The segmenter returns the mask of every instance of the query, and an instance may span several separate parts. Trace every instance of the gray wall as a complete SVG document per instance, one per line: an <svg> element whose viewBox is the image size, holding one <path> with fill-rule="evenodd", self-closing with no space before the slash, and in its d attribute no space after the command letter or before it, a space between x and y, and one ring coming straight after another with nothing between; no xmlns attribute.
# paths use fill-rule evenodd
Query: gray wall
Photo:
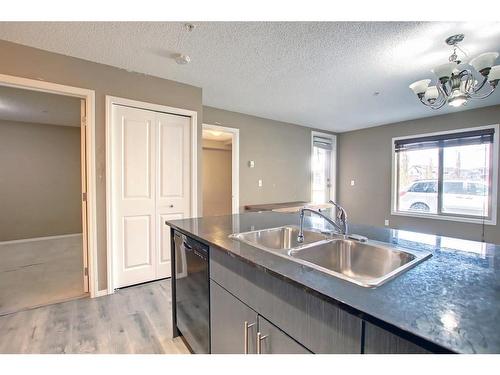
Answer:
<svg viewBox="0 0 500 375"><path fill-rule="evenodd" d="M201 88L159 78L131 72L121 69L49 52L0 40L0 73L91 89L95 91L96 119L96 153L97 207L98 277L100 290L106 288L106 231L105 160L105 95L110 95L191 110L198 111L198 121L199 139L201 139L202 105L202 92ZM198 192L201 212L201 168L198 172L199 182ZM199 163L202 155L201 148L201 142L199 142L198 159Z"/></svg>
<svg viewBox="0 0 500 375"><path fill-rule="evenodd" d="M340 134L338 140L338 197L341 204L345 206L352 222L380 226L384 226L384 219L390 219L390 227L476 240L482 240L482 226L478 224L473 224L421 218L411 218L400 216L391 216L391 142L392 137L402 136L484 125L496 124L500 123L500 106L493 106L474 110L397 123L350 132ZM486 242L500 243L500 226L485 225L485 238ZM355 179L355 186L350 186L350 181Z"/></svg>
<svg viewBox="0 0 500 375"><path fill-rule="evenodd" d="M309 166L311 129L299 126L202 106L202 89L184 84L87 61L0 40L0 73L95 90L96 120L96 154L97 206L98 278L100 291L106 288L106 248L105 143L105 95L110 95L197 111L198 115L198 205L200 214L203 206L202 197L202 122L240 128L240 206L253 203L268 203L310 199L310 183ZM256 165L254 169L247 168L247 160L254 160ZM259 178L263 179L263 188L258 188L257 182Z"/></svg>
<svg viewBox="0 0 500 375"><path fill-rule="evenodd" d="M203 140L203 216L212 216L227 215L232 213L232 152L231 145L226 145L225 142L209 140Z"/></svg>
<svg viewBox="0 0 500 375"><path fill-rule="evenodd" d="M81 233L81 198L80 147L80 127L59 126L8 121L0 121L0 201L2 205L0 213L0 241L4 241L76 233Z"/></svg>
<svg viewBox="0 0 500 375"><path fill-rule="evenodd" d="M292 201L310 201L310 181L311 129L305 127L223 110L211 107L203 106L203 122L207 124L218 125L240 129L240 176L239 180L240 196L240 211L246 204L255 204L274 203ZM249 168L248 163L252 159L255 163L255 168ZM263 179L263 187L258 187L258 179Z"/></svg>

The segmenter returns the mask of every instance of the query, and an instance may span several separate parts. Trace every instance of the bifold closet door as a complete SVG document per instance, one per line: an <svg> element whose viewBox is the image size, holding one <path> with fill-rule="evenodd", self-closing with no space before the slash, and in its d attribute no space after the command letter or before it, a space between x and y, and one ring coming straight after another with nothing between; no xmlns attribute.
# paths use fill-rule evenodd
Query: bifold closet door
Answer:
<svg viewBox="0 0 500 375"><path fill-rule="evenodd" d="M188 217L190 212L190 118L123 106L113 105L113 127L111 136L113 141L112 194L114 273L114 287L122 287L170 276L170 229L163 223L167 220Z"/></svg>

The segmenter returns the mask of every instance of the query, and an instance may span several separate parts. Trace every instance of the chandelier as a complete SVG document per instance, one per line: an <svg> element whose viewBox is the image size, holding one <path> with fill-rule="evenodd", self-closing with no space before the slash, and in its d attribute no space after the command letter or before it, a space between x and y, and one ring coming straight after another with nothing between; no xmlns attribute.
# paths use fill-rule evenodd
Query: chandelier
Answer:
<svg viewBox="0 0 500 375"><path fill-rule="evenodd" d="M491 95L494 91L500 79L500 65L492 66L500 54L497 52L486 52L474 58L468 63L469 67L460 65L462 63L457 54L457 48L462 54L466 55L458 45L464 38L464 34L457 34L447 38L445 43L453 47L453 52L449 58L449 62L438 66L431 70L435 75L437 79L436 85L430 87L431 79L425 79L412 83L409 87L417 96L421 103L428 107L436 110L442 107L447 103L451 106L458 107L466 104L469 99L484 99Z"/></svg>

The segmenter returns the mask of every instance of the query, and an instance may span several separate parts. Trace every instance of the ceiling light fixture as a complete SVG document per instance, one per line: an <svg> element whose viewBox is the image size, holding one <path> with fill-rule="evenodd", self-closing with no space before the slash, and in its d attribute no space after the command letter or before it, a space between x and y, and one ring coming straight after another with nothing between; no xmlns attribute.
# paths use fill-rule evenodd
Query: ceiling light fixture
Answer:
<svg viewBox="0 0 500 375"><path fill-rule="evenodd" d="M179 53L174 55L174 59L176 63L180 65L184 65L189 64L191 60L190 56L186 54ZM196 25L189 23L185 23L183 26L184 30L188 33L192 32L196 27ZM182 33L179 36L177 43L177 48L180 49Z"/></svg>
<svg viewBox="0 0 500 375"><path fill-rule="evenodd" d="M433 109L438 109L442 107L447 103L451 106L455 107L459 107L466 104L469 99L484 99L491 95L495 90L500 79L500 65L492 66L500 54L497 52L487 52L480 55L471 60L469 64L473 69L459 67L462 62L458 57L457 50L466 56L465 52L457 45L464 39L464 34L458 34L449 37L444 41L449 45L453 47L453 52L449 58L449 62L438 66L431 70L436 75L437 79L436 85L429 86L432 79L425 79L412 83L409 87L417 96L421 103Z"/></svg>

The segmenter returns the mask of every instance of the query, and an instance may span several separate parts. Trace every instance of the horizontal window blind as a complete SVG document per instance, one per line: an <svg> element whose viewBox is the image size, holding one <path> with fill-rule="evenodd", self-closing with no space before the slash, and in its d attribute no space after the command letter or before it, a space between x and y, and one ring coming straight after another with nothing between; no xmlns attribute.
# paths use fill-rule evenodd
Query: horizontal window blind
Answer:
<svg viewBox="0 0 500 375"><path fill-rule="evenodd" d="M313 136L313 143L314 147L316 147L328 150L332 150L333 148L332 143L332 139L330 138L318 136Z"/></svg>
<svg viewBox="0 0 500 375"><path fill-rule="evenodd" d="M493 143L495 129L491 128L481 129L470 131L461 132L428 136L396 140L394 142L395 152L419 150L443 147L451 147L482 144Z"/></svg>

